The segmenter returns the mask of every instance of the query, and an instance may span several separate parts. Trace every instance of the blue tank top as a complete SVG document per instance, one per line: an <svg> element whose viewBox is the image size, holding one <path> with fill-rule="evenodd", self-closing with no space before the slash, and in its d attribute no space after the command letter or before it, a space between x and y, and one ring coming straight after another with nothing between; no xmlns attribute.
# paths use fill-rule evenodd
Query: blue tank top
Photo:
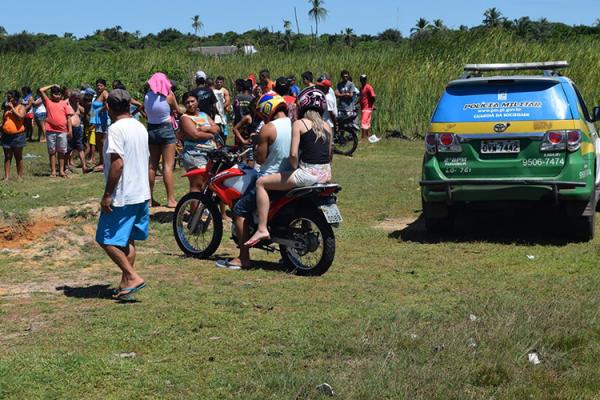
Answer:
<svg viewBox="0 0 600 400"><path fill-rule="evenodd" d="M267 160L261 165L260 172L260 176L283 172L287 172L292 170L289 160L290 150L291 149L292 125L290 118L285 117L270 122L275 126L277 134L275 141L269 146Z"/></svg>

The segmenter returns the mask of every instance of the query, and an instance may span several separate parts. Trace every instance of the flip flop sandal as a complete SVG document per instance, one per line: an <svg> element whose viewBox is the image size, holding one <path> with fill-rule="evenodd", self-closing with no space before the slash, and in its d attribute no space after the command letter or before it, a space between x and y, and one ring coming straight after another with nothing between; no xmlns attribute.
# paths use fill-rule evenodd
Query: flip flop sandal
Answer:
<svg viewBox="0 0 600 400"><path fill-rule="evenodd" d="M126 293L119 295L116 294L112 297L117 300L126 300L130 299L130 295L134 294L142 289L146 286L146 282L142 282L141 284L135 287L131 288L121 288L120 292L118 293L126 292Z"/></svg>
<svg viewBox="0 0 600 400"><path fill-rule="evenodd" d="M219 268L234 270L241 270L242 266L238 264L235 264L231 263L231 260L219 260L214 264Z"/></svg>

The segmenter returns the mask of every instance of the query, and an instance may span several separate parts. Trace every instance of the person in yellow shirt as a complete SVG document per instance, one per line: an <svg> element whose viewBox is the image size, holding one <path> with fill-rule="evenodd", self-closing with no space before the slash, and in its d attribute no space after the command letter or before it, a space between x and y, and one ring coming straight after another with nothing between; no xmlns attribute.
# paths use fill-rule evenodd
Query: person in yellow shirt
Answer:
<svg viewBox="0 0 600 400"><path fill-rule="evenodd" d="M25 145L25 127L24 120L26 113L26 109L24 105L20 103L20 93L14 90L7 92L6 101L3 107L4 111L2 121L2 132L1 143L4 153L4 181L8 181L10 177L11 162L14 155L16 164L18 181L24 179L23 149Z"/></svg>

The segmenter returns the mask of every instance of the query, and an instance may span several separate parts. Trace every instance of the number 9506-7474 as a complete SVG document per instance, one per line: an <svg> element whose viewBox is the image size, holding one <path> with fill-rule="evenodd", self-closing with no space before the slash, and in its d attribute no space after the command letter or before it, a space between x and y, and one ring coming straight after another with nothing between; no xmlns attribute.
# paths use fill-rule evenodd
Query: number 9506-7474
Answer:
<svg viewBox="0 0 600 400"><path fill-rule="evenodd" d="M558 158L547 158L543 159L539 158L535 159L526 159L522 160L522 165L525 167L535 167L558 166L564 166L564 158L556 157Z"/></svg>

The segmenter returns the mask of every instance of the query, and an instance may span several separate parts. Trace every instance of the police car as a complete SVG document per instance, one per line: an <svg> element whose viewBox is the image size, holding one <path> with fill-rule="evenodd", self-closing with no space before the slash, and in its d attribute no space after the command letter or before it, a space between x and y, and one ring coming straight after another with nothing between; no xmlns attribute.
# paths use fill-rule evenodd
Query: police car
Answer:
<svg viewBox="0 0 600 400"><path fill-rule="evenodd" d="M422 169L421 190L425 222L428 230L438 232L452 229L455 213L460 206L482 203L508 206L549 204L557 213L566 218L567 226L573 236L586 240L593 238L595 212L600 188L599 161L600 142L593 123L600 120L600 107L595 107L591 114L573 80L561 75L558 70L568 67L567 61L552 62L508 64L476 64L466 65L462 76L448 84L433 114L429 131L425 136L425 152ZM533 74L509 74L505 71L537 71Z"/></svg>

